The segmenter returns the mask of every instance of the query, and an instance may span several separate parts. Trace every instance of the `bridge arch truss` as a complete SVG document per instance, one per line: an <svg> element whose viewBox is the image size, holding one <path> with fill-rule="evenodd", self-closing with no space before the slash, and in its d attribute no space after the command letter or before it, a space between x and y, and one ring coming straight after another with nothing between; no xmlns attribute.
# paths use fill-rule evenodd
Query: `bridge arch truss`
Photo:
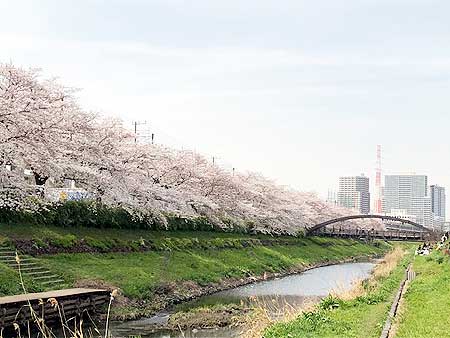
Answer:
<svg viewBox="0 0 450 338"><path fill-rule="evenodd" d="M399 222L403 224L408 224L414 226L418 232L429 232L431 230L416 222L398 217L385 215L380 215L362 214L360 215L356 215L344 216L328 220L315 225L313 227L306 229L306 234L312 234L325 227L332 224L342 222L349 220L360 219L378 219Z"/></svg>

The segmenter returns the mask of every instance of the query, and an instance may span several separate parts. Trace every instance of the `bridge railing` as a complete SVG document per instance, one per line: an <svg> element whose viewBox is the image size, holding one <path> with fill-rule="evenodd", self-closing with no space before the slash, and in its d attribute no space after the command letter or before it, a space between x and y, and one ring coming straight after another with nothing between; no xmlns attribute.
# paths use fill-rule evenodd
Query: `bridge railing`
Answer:
<svg viewBox="0 0 450 338"><path fill-rule="evenodd" d="M360 238L373 238L391 240L422 240L426 239L427 235L425 232L419 231L413 231L409 230L405 231L399 230L378 230L370 229L351 228L335 227L334 226L329 228L325 227L319 229L311 233L311 235L327 236L332 237Z"/></svg>

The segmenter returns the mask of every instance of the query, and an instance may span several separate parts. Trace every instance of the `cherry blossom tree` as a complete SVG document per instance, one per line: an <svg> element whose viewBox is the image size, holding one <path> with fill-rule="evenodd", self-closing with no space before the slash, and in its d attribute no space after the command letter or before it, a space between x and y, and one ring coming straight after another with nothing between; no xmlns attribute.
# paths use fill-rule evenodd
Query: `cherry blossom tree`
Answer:
<svg viewBox="0 0 450 338"><path fill-rule="evenodd" d="M253 228L261 232L278 233L295 233L324 220L352 213L346 209L328 205L313 194L300 192L281 186L259 174L249 173L229 172L218 167L199 154L192 151L172 149L164 146L136 143L133 135L119 120L84 111L77 103L74 90L61 85L54 79L42 79L38 70L26 70L7 64L0 66L0 201L0 208L19 208L27 204L27 196L36 195L36 186L46 187L50 181L56 186L66 179L75 180L77 185L85 189L99 202L144 213L149 212L164 219L165 213L188 217L203 216L218 227L225 228L236 225ZM375 227L380 223L367 221L363 223L354 221L349 225ZM23 169L31 170L34 179L31 183L24 180Z"/></svg>

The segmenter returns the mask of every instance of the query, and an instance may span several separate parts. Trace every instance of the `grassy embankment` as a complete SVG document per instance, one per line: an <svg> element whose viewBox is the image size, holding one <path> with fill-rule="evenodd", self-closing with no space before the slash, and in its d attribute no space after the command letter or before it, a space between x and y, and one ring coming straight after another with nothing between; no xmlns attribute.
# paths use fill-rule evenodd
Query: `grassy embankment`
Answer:
<svg viewBox="0 0 450 338"><path fill-rule="evenodd" d="M8 267L4 264L0 264L0 297L3 296L15 294L20 294L24 292L22 287L20 283L20 277L17 271ZM24 283L29 291L40 291L43 289L35 283L30 279L24 276Z"/></svg>
<svg viewBox="0 0 450 338"><path fill-rule="evenodd" d="M38 256L40 263L46 266L52 271L64 277L68 286L77 285L104 285L120 288L124 295L132 302L125 302L118 313L128 316L148 314L168 305L222 287L228 281L230 286L248 281L251 276L260 276L265 272L270 274L294 272L319 263L333 262L354 257L381 255L389 249L389 245L382 242L371 245L352 240L316 238L305 238L258 236L213 232L158 232L154 231L72 228L30 227L20 226L0 225L0 242L20 245L35 251L59 248L63 251L72 251L78 248L106 251L120 249L128 252L106 252L62 253ZM17 293L14 282L2 290L3 294ZM0 273L0 286L4 281L4 276Z"/></svg>
<svg viewBox="0 0 450 338"><path fill-rule="evenodd" d="M276 324L268 328L264 334L264 338L293 337L379 337L393 299L403 278L406 267L412 259L412 252L415 245L403 245L403 250L407 249L402 258L399 257L399 249L396 249L392 255L386 257L386 266L381 265L376 269L372 278L363 282L354 290L348 294L327 297L313 310L302 313L297 319L289 322Z"/></svg>
<svg viewBox="0 0 450 338"><path fill-rule="evenodd" d="M450 337L449 325L450 305L450 256L442 252L435 251L429 256L416 256L413 265L413 270L416 272L417 276L408 286L399 310L400 314L396 327L396 337L400 338L439 337Z"/></svg>

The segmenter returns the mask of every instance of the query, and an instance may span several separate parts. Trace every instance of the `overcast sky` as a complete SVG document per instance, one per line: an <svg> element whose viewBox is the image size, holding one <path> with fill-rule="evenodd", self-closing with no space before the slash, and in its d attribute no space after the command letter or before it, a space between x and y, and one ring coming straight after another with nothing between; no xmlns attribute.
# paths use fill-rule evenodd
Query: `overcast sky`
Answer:
<svg viewBox="0 0 450 338"><path fill-rule="evenodd" d="M56 76L66 85L81 88L79 95L83 107L132 120L147 120L156 136L156 141L195 149L239 170L258 171L284 184L325 196L329 188L336 187L338 176L364 173L373 178L377 144L382 144L384 173L413 172L429 175L430 183L438 183L450 189L450 116L449 111L450 90L450 2L446 0L314 0L190 0L41 0L37 1L0 0L0 61L26 67L40 67L46 76Z"/></svg>

